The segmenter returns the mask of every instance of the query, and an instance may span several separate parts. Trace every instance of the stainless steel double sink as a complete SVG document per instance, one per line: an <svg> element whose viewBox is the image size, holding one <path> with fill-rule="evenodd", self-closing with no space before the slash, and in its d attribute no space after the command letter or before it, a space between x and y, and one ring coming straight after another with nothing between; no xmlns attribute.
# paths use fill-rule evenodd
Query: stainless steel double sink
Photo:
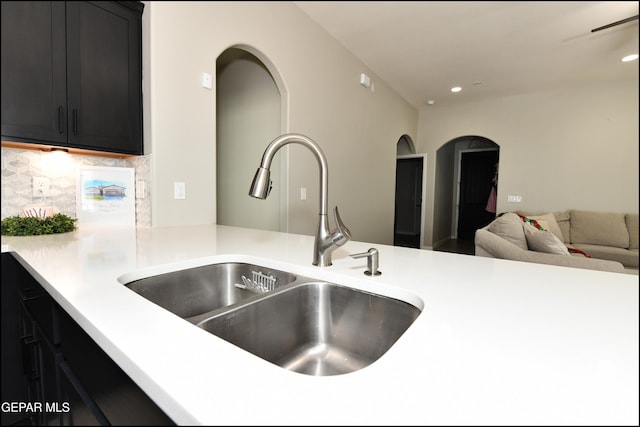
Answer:
<svg viewBox="0 0 640 427"><path fill-rule="evenodd" d="M315 376L339 375L355 371L369 365L385 354L421 313L420 309L404 301L334 283L296 275L289 272L243 262L221 262L164 273L127 282L125 286L152 302L203 329L263 359L288 370Z"/></svg>

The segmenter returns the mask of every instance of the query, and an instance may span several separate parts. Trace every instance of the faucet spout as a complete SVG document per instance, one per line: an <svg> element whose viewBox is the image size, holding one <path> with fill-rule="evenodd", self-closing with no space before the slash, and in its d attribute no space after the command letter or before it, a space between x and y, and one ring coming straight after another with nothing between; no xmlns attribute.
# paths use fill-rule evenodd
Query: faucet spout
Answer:
<svg viewBox="0 0 640 427"><path fill-rule="evenodd" d="M257 170L249 191L249 195L256 198L265 199L271 191L270 169L273 158L278 150L289 143L298 143L308 148L314 155L318 161L320 172L319 220L314 247L313 265L324 267L332 265L331 254L338 246L342 246L351 239L350 231L341 220L336 206L334 210L336 229L331 231L329 227L328 218L328 168L326 158L321 148L312 140L304 135L292 133L282 135L273 140L265 149L260 166Z"/></svg>

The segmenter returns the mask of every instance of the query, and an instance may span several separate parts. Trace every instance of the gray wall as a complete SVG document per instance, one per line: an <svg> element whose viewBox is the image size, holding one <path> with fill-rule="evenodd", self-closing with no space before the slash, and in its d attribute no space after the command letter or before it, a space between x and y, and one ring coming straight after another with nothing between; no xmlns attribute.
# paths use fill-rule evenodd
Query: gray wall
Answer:
<svg viewBox="0 0 640 427"><path fill-rule="evenodd" d="M500 164L497 212L518 210L548 212L576 209L615 212L638 212L639 199L638 134L638 80L631 80L572 87L552 92L524 94L446 108L422 108L419 115L418 151L427 151L429 160L426 229L424 242L426 246L450 233L450 223L437 223L438 230L432 230L430 218L449 215L449 207L438 198L434 200L435 152L446 143L459 136L474 135L486 137L500 146ZM522 195L522 203L507 203L507 195Z"/></svg>
<svg viewBox="0 0 640 427"><path fill-rule="evenodd" d="M214 93L200 86L203 71L215 75L215 60L228 47L247 46L268 66L284 95L283 131L306 134L321 146L327 157L329 168L329 207L339 206L342 218L352 232L354 240L389 243L393 241L396 142L405 133L415 140L417 136L417 111L391 90L373 73L290 2L147 2L145 9L148 35L149 89L145 95L151 105L151 114L145 116L149 121L151 139L145 141L146 150L152 155L153 226L216 223L215 169L216 137L216 106ZM288 217L283 231L313 235L317 226L319 175L317 163L309 151L300 146L291 146L284 168L288 168L287 209ZM173 181L185 181L187 199L173 200ZM375 91L359 86L359 75L363 72L371 76ZM307 188L308 200L300 200L300 187ZM255 159L250 159L251 169L255 169ZM250 177L255 170L247 170Z"/></svg>

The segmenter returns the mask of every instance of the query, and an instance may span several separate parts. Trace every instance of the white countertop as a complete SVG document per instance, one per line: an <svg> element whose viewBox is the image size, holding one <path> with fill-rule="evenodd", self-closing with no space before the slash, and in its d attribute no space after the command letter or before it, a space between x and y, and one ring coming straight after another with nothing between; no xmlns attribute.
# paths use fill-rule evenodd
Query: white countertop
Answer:
<svg viewBox="0 0 640 427"><path fill-rule="evenodd" d="M15 250L26 262L31 273L137 384L178 424L227 425L329 425L378 424L411 425L639 425L639 315L638 276L509 261L351 241L333 253L333 266L324 268L311 266L313 237L213 225L166 228L83 228L69 234L29 237L2 237L2 251ZM311 376L287 371L194 326L135 294L119 281L166 270L230 260L257 263L406 300L424 311L386 354L366 368L348 374L333 376ZM365 276L366 259L352 259L347 254L365 251L371 247L379 249L381 277Z"/></svg>

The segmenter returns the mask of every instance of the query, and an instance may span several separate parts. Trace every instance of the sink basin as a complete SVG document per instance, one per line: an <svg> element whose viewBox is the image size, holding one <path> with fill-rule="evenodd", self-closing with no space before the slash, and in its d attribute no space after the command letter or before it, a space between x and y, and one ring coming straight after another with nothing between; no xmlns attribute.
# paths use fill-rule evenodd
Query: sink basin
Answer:
<svg viewBox="0 0 640 427"><path fill-rule="evenodd" d="M259 298L228 309L198 323L199 327L249 352L283 368L304 374L322 376L345 374L366 367L381 357L399 338L422 312L412 305L399 300L327 282L309 282L289 286L264 294Z"/></svg>
<svg viewBox="0 0 640 427"><path fill-rule="evenodd" d="M224 262L165 273L136 280L125 284L130 289L156 304L177 315L194 323L211 312L257 296L263 293L294 282L299 279L296 275L286 272L252 264L236 262Z"/></svg>
<svg viewBox="0 0 640 427"><path fill-rule="evenodd" d="M398 299L338 284L307 277L249 262L232 261L207 264L142 276L143 272L132 273L119 279L129 289L170 312L256 356L290 371L316 376L325 376L345 374L364 368L377 360L389 350L420 314L421 310L412 304Z"/></svg>

